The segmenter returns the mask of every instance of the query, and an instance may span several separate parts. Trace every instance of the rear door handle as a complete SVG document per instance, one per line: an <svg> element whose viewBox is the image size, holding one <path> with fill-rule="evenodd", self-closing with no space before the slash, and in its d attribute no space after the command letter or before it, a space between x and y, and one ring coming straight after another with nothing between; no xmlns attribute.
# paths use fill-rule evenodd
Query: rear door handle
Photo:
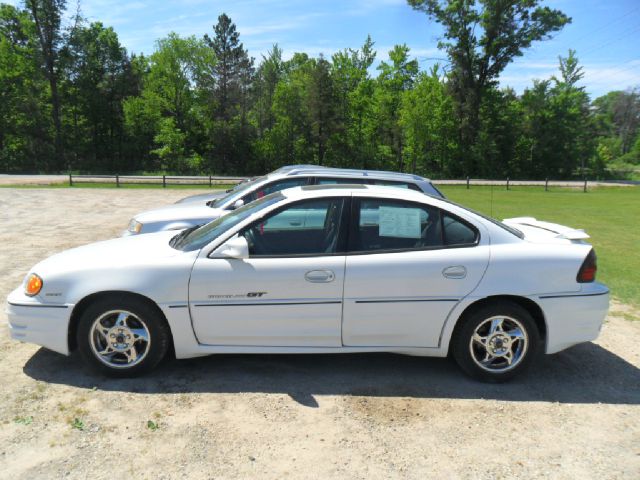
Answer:
<svg viewBox="0 0 640 480"><path fill-rule="evenodd" d="M442 273L444 277L452 279L463 279L466 277L467 271L464 266L451 266L443 269Z"/></svg>
<svg viewBox="0 0 640 480"><path fill-rule="evenodd" d="M313 270L305 273L305 278L308 282L317 283L325 283L332 282L335 278L335 273L329 270Z"/></svg>

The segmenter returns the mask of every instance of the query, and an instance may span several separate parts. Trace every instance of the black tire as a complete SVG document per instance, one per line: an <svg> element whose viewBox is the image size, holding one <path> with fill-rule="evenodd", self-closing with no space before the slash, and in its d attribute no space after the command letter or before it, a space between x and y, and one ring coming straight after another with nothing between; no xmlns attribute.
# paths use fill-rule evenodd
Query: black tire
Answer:
<svg viewBox="0 0 640 480"><path fill-rule="evenodd" d="M102 298L91 304L81 315L77 330L77 343L79 352L87 365L97 372L110 377L122 378L139 376L152 370L165 356L170 344L170 330L165 320L154 306L143 300L132 296L115 294L111 296ZM121 340L113 340L113 334L107 335L96 332L95 326L100 318L100 326L96 330L106 329L112 323L111 328L117 328L116 323L120 317L118 312L132 314L121 317L126 324L121 331L125 332ZM134 346L123 353L109 345L108 335L113 341L129 342L125 338L129 333L133 339L131 344L121 343L117 346L128 345ZM98 354L98 348L103 346L111 349L111 356ZM139 359L128 366L132 352L137 352ZM145 333L139 336L133 332ZM143 340L146 335L147 341Z"/></svg>
<svg viewBox="0 0 640 480"><path fill-rule="evenodd" d="M456 327L451 343L451 349L454 358L462 370L472 378L485 382L498 383L508 381L528 368L539 354L541 346L540 334L535 322L529 312L518 304L507 301L501 301L483 306L464 316ZM492 317L505 317L503 322L504 328L500 327L506 335L500 335L500 329L490 334ZM488 352L506 352L501 355L487 355L480 361L480 357ZM485 339L485 344L472 338L478 329L478 339ZM523 339L519 339L518 330L524 331ZM490 359L483 367L479 365L486 358ZM512 365L507 361L510 355Z"/></svg>

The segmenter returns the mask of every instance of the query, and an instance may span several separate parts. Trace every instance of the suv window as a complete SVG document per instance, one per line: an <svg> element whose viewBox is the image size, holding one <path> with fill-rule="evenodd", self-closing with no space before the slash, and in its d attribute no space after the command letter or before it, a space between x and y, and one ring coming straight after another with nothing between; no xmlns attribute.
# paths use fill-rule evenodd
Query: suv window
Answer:
<svg viewBox="0 0 640 480"><path fill-rule="evenodd" d="M364 184L365 182L363 178L337 178L317 177L315 182L317 185L338 184Z"/></svg>
<svg viewBox="0 0 640 480"><path fill-rule="evenodd" d="M286 189L304 185L307 185L309 177L293 177L291 178L286 178L263 185L257 188L253 191L242 197L243 202L246 204L272 193Z"/></svg>
<svg viewBox="0 0 640 480"><path fill-rule="evenodd" d="M404 182L384 180L371 180L370 183L374 185L386 186L390 186L400 188L416 190L417 191L421 191L419 187L412 183L408 182Z"/></svg>
<svg viewBox="0 0 640 480"><path fill-rule="evenodd" d="M339 250L338 244L344 199L338 197L298 202L276 212L244 229L240 234L248 241L250 257L301 255L322 255L333 254Z"/></svg>
<svg viewBox="0 0 640 480"><path fill-rule="evenodd" d="M351 232L349 250L356 252L418 250L475 244L478 237L477 232L471 226L451 215L435 207L401 200L377 199L355 199L355 217Z"/></svg>

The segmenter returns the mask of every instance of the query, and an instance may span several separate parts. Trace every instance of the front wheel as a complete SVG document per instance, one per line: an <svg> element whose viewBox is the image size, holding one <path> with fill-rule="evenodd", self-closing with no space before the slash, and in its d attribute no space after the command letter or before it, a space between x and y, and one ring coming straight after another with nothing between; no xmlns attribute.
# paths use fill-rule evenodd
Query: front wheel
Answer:
<svg viewBox="0 0 640 480"><path fill-rule="evenodd" d="M512 378L528 367L539 352L541 342L537 327L531 315L519 305L509 302L501 302L480 308L463 319L452 340L452 354L463 371L473 378L490 382L503 382Z"/></svg>
<svg viewBox="0 0 640 480"><path fill-rule="evenodd" d="M111 377L129 377L148 372L160 362L167 352L170 332L164 320L152 306L135 298L124 297L103 299L89 306L80 317L77 333L77 342L80 353L93 369Z"/></svg>

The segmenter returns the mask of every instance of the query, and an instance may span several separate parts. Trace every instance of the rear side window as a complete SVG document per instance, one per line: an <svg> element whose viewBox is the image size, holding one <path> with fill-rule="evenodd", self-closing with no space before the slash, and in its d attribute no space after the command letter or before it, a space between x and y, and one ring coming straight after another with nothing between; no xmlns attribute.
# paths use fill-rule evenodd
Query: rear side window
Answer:
<svg viewBox="0 0 640 480"><path fill-rule="evenodd" d="M441 222L439 209L432 207L409 202L381 199L362 199L356 201L356 213L357 219L352 230L351 243L351 251L364 252L422 249L442 246Z"/></svg>
<svg viewBox="0 0 640 480"><path fill-rule="evenodd" d="M479 237L478 232L468 223L433 206L399 200L385 199L363 199L354 199L354 215L350 235L349 250L353 252L373 252L418 250L475 245Z"/></svg>
<svg viewBox="0 0 640 480"><path fill-rule="evenodd" d="M477 234L470 226L465 223L446 213L443 213L442 219L444 244L448 246L459 245L465 245L474 244L477 239Z"/></svg>

